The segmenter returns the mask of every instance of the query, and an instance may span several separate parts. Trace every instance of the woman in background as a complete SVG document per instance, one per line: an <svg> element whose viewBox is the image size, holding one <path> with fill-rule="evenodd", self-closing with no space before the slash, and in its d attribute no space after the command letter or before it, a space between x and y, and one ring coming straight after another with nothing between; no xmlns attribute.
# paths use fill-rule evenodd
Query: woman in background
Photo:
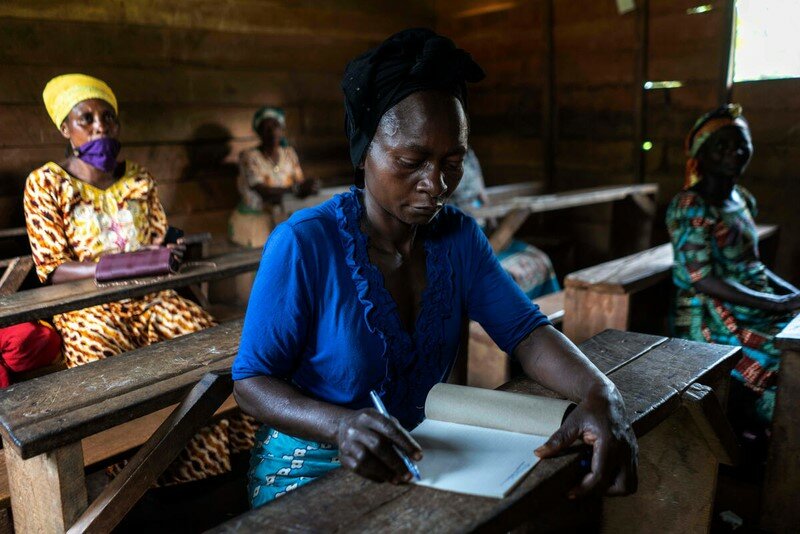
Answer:
<svg viewBox="0 0 800 534"><path fill-rule="evenodd" d="M674 250L673 280L677 288L674 329L677 336L697 341L743 346L743 355L733 371L735 383L745 386L732 388L733 413L742 432L752 435L762 433L771 419L774 406L777 374L779 370L780 352L774 345L774 338L786 325L800 305L800 291L765 267L759 257L757 232L753 217L757 214L755 198L739 184L753 151L749 128L739 106L730 104L703 115L688 134L686 145L688 157L684 188L672 201L667 212L666 220Z"/></svg>
<svg viewBox="0 0 800 534"><path fill-rule="evenodd" d="M560 291L560 286L550 259L546 253L536 247L520 240L514 240L503 250L496 254L503 268L514 280L528 297L532 299L555 292ZM488 201L481 167L474 150L470 147L464 158L463 165L464 170L462 180L450 198L450 203L462 209L467 210L485 205Z"/></svg>
<svg viewBox="0 0 800 534"><path fill-rule="evenodd" d="M316 180L305 178L295 151L287 142L285 135L286 122L283 110L276 107L264 106L255 113L252 123L253 130L258 134L261 142L259 146L242 151L239 158L240 172L238 180L238 187L241 197L240 204L230 218L229 232L232 241L243 246L252 247L262 247L273 228L285 218L281 205L283 196L288 193L293 193L301 199L318 191L318 184Z"/></svg>
<svg viewBox="0 0 800 534"><path fill-rule="evenodd" d="M67 157L59 163L50 162L32 172L27 179L24 196L24 210L32 254L40 281L55 284L94 277L98 261L102 255L132 252L145 247L162 246L167 227L167 220L157 193L155 180L146 169L131 161L118 161L120 125L117 112L117 99L108 85L101 80L81 74L67 74L52 79L44 89L43 98L50 118L69 144ZM161 341L201 330L215 324L213 318L197 305L169 290L56 315L54 323L63 340L63 353L68 367L79 366ZM201 430L159 481L164 484L200 479L230 471L230 451L248 449L252 442L250 427L237 416ZM181 246L175 252L182 255Z"/></svg>

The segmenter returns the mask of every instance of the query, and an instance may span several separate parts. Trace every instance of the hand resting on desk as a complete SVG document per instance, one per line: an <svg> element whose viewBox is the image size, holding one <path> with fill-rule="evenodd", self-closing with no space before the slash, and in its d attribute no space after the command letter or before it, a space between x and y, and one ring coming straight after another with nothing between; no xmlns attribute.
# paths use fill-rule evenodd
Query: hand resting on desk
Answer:
<svg viewBox="0 0 800 534"><path fill-rule="evenodd" d="M612 382L588 361L586 357L572 342L551 326L536 328L526 339L522 341L514 352L528 375L541 384L564 395L578 404L561 426L544 445L535 451L539 457L546 458L558 455L579 439L593 448L590 471L575 488L569 492L568 497L573 498L595 491L605 491L610 495L623 495L635 492L638 484L637 470L638 444L627 417L622 397Z"/></svg>

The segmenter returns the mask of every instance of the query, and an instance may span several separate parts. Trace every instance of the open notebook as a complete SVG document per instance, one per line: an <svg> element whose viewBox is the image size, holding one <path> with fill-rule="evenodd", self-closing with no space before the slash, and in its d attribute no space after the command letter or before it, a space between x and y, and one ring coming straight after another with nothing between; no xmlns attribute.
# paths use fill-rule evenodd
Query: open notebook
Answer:
<svg viewBox="0 0 800 534"><path fill-rule="evenodd" d="M560 425L570 401L439 383L429 392L425 406L426 419L410 433L422 447L423 459L417 463L422 479L415 484L443 490L482 496L501 498L508 494L538 461L533 451L545 442Z"/></svg>

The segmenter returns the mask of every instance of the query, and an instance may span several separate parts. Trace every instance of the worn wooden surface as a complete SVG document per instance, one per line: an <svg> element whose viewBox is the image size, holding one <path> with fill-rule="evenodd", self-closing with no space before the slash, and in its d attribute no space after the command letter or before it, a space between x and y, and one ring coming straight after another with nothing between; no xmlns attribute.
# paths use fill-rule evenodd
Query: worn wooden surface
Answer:
<svg viewBox="0 0 800 534"><path fill-rule="evenodd" d="M778 378L776 403L772 425L772 435L769 448L762 503L761 527L774 532L795 532L800 522L800 508L797 504L797 493L800 486L800 416L797 409L800 398L800 314L779 334L776 344L783 348L780 372Z"/></svg>
<svg viewBox="0 0 800 534"><path fill-rule="evenodd" d="M189 393L182 402L115 478L89 506L69 529L70 534L111 532L183 449L201 427L206 425L213 414L231 393L233 385L230 371L207 373Z"/></svg>
<svg viewBox="0 0 800 534"><path fill-rule="evenodd" d="M0 392L0 430L6 443L25 459L81 439L163 408L176 402L207 372L229 368L238 349L242 321L235 321L178 338L166 343L156 344L110 358L10 386Z"/></svg>
<svg viewBox="0 0 800 534"><path fill-rule="evenodd" d="M507 382L510 378L511 369L509 356L500 349L489 336L479 323L471 321L469 325L469 344L467 374L467 384L474 387L495 388ZM533 300L538 305L543 313L556 325L562 323L564 312L564 291L553 293Z"/></svg>
<svg viewBox="0 0 800 534"><path fill-rule="evenodd" d="M529 214L565 209L575 207L612 202L623 199L630 195L639 194L656 194L658 186L653 184L597 187L552 194L523 197L518 197L498 205L475 208L467 208L466 211L477 218L492 218L503 217L516 210L523 210Z"/></svg>
<svg viewBox="0 0 800 534"><path fill-rule="evenodd" d="M243 250L241 251L207 259L193 264L186 264L177 274L112 283L99 287L93 279L82 280L19 292L12 295L0 296L0 327L25 321L48 318L55 314L122 299L137 297L163 290L181 287L228 277L257 269L261 256L261 250Z"/></svg>
<svg viewBox="0 0 800 534"><path fill-rule="evenodd" d="M741 458L741 448L718 396L710 386L698 383L691 386L683 395L684 403L698 430L705 440L709 449L715 456L719 462L728 465L737 465Z"/></svg>
<svg viewBox="0 0 800 534"><path fill-rule="evenodd" d="M397 486L375 484L344 470L338 470L259 509L247 513L218 527L214 532L254 532L266 529L281 532L298 532L346 530L350 532L384 531L415 532L505 531L552 508L579 475L577 454L568 454L559 458L542 461L509 496L501 500L462 495L409 485ZM722 366L729 365L739 352L738 348L699 344L682 340L613 331L606 331L581 345L582 349L620 388L637 434L642 435L681 407L680 396L693 382L711 377ZM528 379L520 378L505 385L502 389L522 393L541 392L541 388Z"/></svg>
<svg viewBox="0 0 800 534"><path fill-rule="evenodd" d="M8 261L5 270L0 278L0 296L9 295L16 292L24 281L33 267L33 259L29 256L23 256L14 258Z"/></svg>
<svg viewBox="0 0 800 534"><path fill-rule="evenodd" d="M716 456L710 451L694 420L685 407L679 407L677 411L639 440L639 487L636 494L623 498L605 499L603 509L603 532L610 534L622 532L633 534L647 534L655 532L708 533L716 487L718 464Z"/></svg>
<svg viewBox="0 0 800 534"><path fill-rule="evenodd" d="M12 449L5 447L6 463L10 485L12 506L15 511L14 518L15 531L19 534L38 533L63 533L76 519L86 507L87 501L83 461L80 443L73 443L58 447L28 459L23 459Z"/></svg>
<svg viewBox="0 0 800 534"><path fill-rule="evenodd" d="M607 328L628 330L630 310L630 298L627 294L607 293L599 292L567 286L564 291L565 295L565 319L563 323L563 332L573 341L580 342Z"/></svg>

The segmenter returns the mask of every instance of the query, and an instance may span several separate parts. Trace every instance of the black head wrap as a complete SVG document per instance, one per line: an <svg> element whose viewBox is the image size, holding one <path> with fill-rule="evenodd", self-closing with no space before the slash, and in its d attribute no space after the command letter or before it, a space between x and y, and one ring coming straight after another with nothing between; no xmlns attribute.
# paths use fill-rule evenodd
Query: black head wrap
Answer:
<svg viewBox="0 0 800 534"><path fill-rule="evenodd" d="M375 133L381 117L391 108L410 94L424 90L435 89L447 91L460 100L466 111L467 103L466 83L479 82L486 74L465 50L457 48L451 40L428 29L416 28L404 30L390 37L377 47L357 57L347 65L341 86L345 97L345 130L349 141L351 160L356 170L356 184L362 186L363 175L357 168L363 160L365 152Z"/></svg>

